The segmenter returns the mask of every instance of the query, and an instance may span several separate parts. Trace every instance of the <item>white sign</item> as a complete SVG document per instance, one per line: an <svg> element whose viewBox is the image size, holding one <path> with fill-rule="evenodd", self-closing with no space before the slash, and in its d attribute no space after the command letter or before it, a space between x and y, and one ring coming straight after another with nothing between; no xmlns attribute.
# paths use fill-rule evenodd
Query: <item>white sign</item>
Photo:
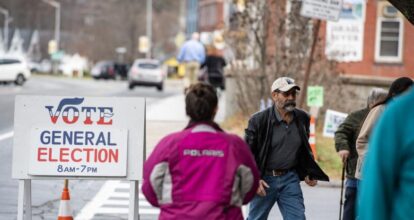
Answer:
<svg viewBox="0 0 414 220"><path fill-rule="evenodd" d="M138 49L140 53L147 53L150 49L150 44L149 40L147 36L140 36L139 38Z"/></svg>
<svg viewBox="0 0 414 220"><path fill-rule="evenodd" d="M341 62L357 62L362 61L363 57L364 30L365 10L365 3L361 0L344 0L340 16L340 20L337 22L327 22L326 29L326 41L325 54L329 59Z"/></svg>
<svg viewBox="0 0 414 220"><path fill-rule="evenodd" d="M305 17L315 18L325 20L329 20L334 21L338 20L341 9L341 6L342 0L303 0L303 1L301 9L300 14Z"/></svg>
<svg viewBox="0 0 414 220"><path fill-rule="evenodd" d="M127 49L124 47L117 47L116 50L117 53L121 53L122 54L127 52Z"/></svg>
<svg viewBox="0 0 414 220"><path fill-rule="evenodd" d="M72 127L68 128L64 127L48 127L44 128L32 128L30 145L31 153L30 151L29 175L60 176L126 176L127 146L127 130L117 129L77 127Z"/></svg>
<svg viewBox="0 0 414 220"><path fill-rule="evenodd" d="M323 132L323 136L326 137L331 137L333 138L336 131L340 124L344 121L347 116L347 114L331 110L327 110L326 112L324 125Z"/></svg>
<svg viewBox="0 0 414 220"><path fill-rule="evenodd" d="M36 96L17 96L15 106L15 123L13 155L13 178L20 179L39 179L43 177L99 178L108 177L132 180L140 180L142 176L142 167L144 159L145 127L145 99L141 98L99 97L70 97Z"/></svg>

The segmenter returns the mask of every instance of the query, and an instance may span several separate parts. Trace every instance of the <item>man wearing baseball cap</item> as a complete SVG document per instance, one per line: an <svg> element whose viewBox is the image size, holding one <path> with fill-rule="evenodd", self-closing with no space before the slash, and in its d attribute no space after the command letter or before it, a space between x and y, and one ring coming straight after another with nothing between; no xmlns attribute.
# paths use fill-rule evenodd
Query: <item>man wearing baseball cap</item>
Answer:
<svg viewBox="0 0 414 220"><path fill-rule="evenodd" d="M261 178L257 194L250 204L249 211L248 220L267 219L270 211L274 204L277 203L284 219L292 219L299 220L306 219L302 191L300 187L300 181L304 180L309 186L315 186L318 180L325 181L329 181L329 177L325 174L314 160L308 140L309 134L310 116L305 112L296 108L296 97L300 88L291 77L280 77L274 81L271 87L271 91L272 99L274 104L270 107L253 115L249 121L247 129L245 129L245 139L249 146L255 158L258 167L261 173Z"/></svg>

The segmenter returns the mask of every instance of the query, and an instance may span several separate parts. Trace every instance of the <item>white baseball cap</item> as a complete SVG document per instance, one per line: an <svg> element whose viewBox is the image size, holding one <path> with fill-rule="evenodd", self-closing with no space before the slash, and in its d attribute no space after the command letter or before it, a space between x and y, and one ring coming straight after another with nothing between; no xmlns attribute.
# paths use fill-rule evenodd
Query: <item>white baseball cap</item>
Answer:
<svg viewBox="0 0 414 220"><path fill-rule="evenodd" d="M291 78L287 77L281 77L277 79L276 79L273 83L271 87L271 92L275 91L276 90L283 91L281 92L286 92L292 89L293 88L297 88L295 89L300 90L300 88L299 86L295 84L295 80Z"/></svg>

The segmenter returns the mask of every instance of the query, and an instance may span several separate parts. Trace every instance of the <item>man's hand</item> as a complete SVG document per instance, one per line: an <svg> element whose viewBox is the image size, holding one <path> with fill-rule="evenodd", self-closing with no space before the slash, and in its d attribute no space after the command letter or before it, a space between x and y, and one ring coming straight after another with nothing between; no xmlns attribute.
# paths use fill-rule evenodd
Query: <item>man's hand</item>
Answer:
<svg viewBox="0 0 414 220"><path fill-rule="evenodd" d="M338 153L338 154L340 157L343 163L345 163L345 162L347 159L350 153L348 150L340 150Z"/></svg>
<svg viewBox="0 0 414 220"><path fill-rule="evenodd" d="M269 188L269 186L264 180L260 180L259 182L259 186L257 190L257 193L258 195L263 197L266 196L266 192L265 188Z"/></svg>
<svg viewBox="0 0 414 220"><path fill-rule="evenodd" d="M310 186L312 187L316 185L317 185L317 180L311 180L308 175L307 177L306 175L305 179L305 183Z"/></svg>

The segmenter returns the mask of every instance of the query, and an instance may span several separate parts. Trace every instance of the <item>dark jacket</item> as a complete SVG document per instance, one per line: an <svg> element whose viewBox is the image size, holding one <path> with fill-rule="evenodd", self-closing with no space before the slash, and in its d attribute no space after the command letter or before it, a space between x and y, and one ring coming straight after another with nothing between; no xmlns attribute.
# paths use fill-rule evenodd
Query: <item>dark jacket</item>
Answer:
<svg viewBox="0 0 414 220"><path fill-rule="evenodd" d="M219 56L216 56L208 55L206 58L205 62L201 65L201 68L206 67L207 67L207 72L209 77L217 77L222 78L224 70L222 69L226 66L226 62L223 57Z"/></svg>
<svg viewBox="0 0 414 220"><path fill-rule="evenodd" d="M245 129L245 140L249 145L262 176L263 177L265 172L267 160L270 153L269 150L271 146L273 129L280 122L276 119L274 105L264 110L255 114L250 118L247 129ZM302 144L298 153L298 163L295 169L302 181L308 174L314 180L329 181L329 177L325 174L314 160L308 140L309 134L310 117L307 113L296 108L293 112L295 116L295 122L298 128Z"/></svg>
<svg viewBox="0 0 414 220"><path fill-rule="evenodd" d="M341 150L348 150L350 153L348 157L347 162L346 170L347 178L355 178L355 173L358 157L356 149L356 141L363 122L369 112L369 108L365 108L353 112L348 115L341 125L340 125L335 133L335 147L337 152Z"/></svg>

